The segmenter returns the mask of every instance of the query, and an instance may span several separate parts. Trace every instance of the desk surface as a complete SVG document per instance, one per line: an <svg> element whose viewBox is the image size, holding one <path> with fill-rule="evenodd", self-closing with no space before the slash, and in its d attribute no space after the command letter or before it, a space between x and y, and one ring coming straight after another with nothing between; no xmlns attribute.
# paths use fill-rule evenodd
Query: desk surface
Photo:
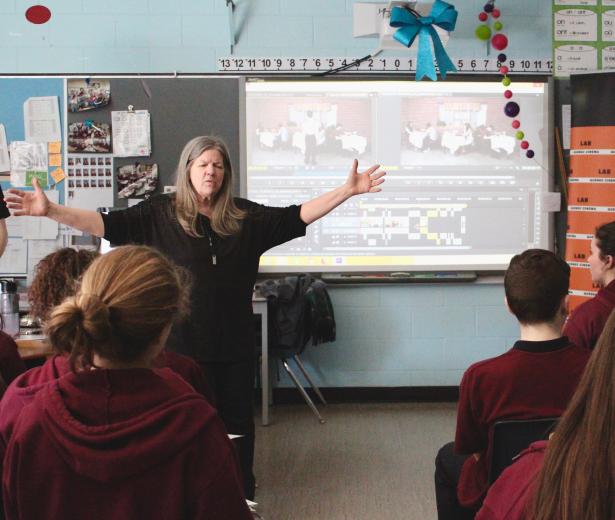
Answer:
<svg viewBox="0 0 615 520"><path fill-rule="evenodd" d="M15 339L20 357L25 360L49 357L52 355L52 350L50 345L44 340L44 336L30 336L27 335L23 336L19 336Z"/></svg>

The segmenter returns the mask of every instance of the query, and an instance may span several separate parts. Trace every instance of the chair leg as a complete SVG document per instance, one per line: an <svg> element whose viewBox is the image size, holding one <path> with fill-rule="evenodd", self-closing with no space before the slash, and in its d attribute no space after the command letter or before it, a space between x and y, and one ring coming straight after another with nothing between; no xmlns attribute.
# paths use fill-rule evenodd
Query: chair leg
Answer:
<svg viewBox="0 0 615 520"><path fill-rule="evenodd" d="M282 359L283 366L297 388L300 392L305 401L312 410L322 425L325 421L320 414L318 410L301 384L294 373L291 369L286 359Z"/></svg>
<svg viewBox="0 0 615 520"><path fill-rule="evenodd" d="M319 388L313 381L309 375L298 354L293 356L294 360L306 379L314 390L323 404L326 405L327 403L324 397Z"/></svg>

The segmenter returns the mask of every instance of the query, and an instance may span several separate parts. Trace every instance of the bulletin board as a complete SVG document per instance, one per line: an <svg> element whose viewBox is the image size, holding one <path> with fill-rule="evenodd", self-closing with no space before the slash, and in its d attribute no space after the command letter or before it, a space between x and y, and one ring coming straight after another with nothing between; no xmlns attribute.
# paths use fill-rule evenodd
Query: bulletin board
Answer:
<svg viewBox="0 0 615 520"><path fill-rule="evenodd" d="M111 157L111 164L102 163L103 170L112 164L112 174L115 182L120 167L137 163L156 163L159 181L155 193L162 193L165 186L173 186L175 182L175 171L182 148L191 138L201 135L215 135L227 142L235 174L233 186L235 194L239 195L240 173L243 167L240 161L242 130L243 92L242 79L237 77L188 76L92 77L65 76L61 77L0 77L0 124L5 125L7 141L24 140L24 127L23 104L29 97L58 96L62 131L62 166L67 175L69 170L68 158L75 155L68 151L68 129L71 124L88 120L111 125L112 111L126 111L130 104L135 111L144 110L150 114L151 154L140 157L115 157L112 148L108 154L87 154L90 158L94 156ZM58 247L66 246L73 239L71 230L59 225L54 239L24 238L23 229L24 218L10 217L7 221L9 232L9 247L0 261L0 276L28 276L41 258ZM92 110L73 112L68 111L67 88L68 80L86 80L90 82L98 79L108 80L110 87L110 96L108 104ZM49 185L55 192L59 203L69 203L69 177L56 184L50 176ZM100 204L93 198L87 209L96 209L101 206L126 207L129 199L117 197L117 184L114 182L113 203ZM10 186L8 176L3 176L2 187L5 192ZM41 222L53 223L47 219L32 219ZM41 236L51 236L49 228Z"/></svg>
<svg viewBox="0 0 615 520"><path fill-rule="evenodd" d="M29 78L5 77L0 79L0 124L4 125L7 142L25 140L24 104L29 98L53 96L58 98L61 127L65 122L64 78ZM41 258L54 249L63 245L63 239L59 232L54 232L53 226L38 230L26 229L27 219L8 218L7 223L9 238L7 249L0 260L0 275L10 275L25 276ZM56 193L58 202L64 203L64 193L62 183L48 189ZM11 186L7 175L1 175L0 183L4 192ZM52 185L54 181L48 176L48 186ZM28 237L46 237L55 236L55 238L23 238ZM48 171L55 169L49 166ZM64 149L63 139L61 148ZM32 222L34 224L45 224Z"/></svg>
<svg viewBox="0 0 615 520"><path fill-rule="evenodd" d="M111 111L126 111L130 105L134 111L149 110L151 126L151 155L147 157L114 157L114 174L122 166L137 163L157 163L159 178L159 192L166 186L175 184L175 171L182 148L191 138L201 135L215 135L223 139L228 147L233 165L235 194L239 194L240 150L240 91L240 79L235 77L149 77L133 78L108 78L111 92L109 104L99 109L80 112L69 112L67 118L68 124L90 119L111 124ZM124 207L128 200L117 198L117 188L113 207Z"/></svg>

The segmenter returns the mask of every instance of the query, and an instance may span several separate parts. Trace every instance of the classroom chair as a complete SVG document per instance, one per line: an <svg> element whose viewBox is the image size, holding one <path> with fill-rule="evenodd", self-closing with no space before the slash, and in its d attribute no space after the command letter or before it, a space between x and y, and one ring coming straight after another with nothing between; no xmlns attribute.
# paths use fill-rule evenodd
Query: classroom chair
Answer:
<svg viewBox="0 0 615 520"><path fill-rule="evenodd" d="M496 422L493 426L492 431L492 452L488 480L491 485L507 467L513 463L515 457L532 443L539 440L546 440L556 425L558 418L545 418L522 420L504 420Z"/></svg>

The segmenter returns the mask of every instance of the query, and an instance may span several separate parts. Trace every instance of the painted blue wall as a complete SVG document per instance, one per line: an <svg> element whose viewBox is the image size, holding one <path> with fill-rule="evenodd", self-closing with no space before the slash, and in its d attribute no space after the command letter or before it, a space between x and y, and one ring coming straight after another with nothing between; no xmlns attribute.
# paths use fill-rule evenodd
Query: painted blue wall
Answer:
<svg viewBox="0 0 615 520"><path fill-rule="evenodd" d="M401 386L456 385L466 367L474 361L502 353L517 336L517 325L504 309L502 284L486 285L424 285L331 287L338 327L338 340L334 343L309 348L304 357L322 386ZM218 58L229 55L229 28L225 0L48 0L3 0L0 4L0 73L79 73L216 72ZM376 46L374 38L352 39L352 0L236 0L237 56L349 56L364 55ZM532 0L498 1L510 43L507 52L511 58L543 59L551 56L551 3ZM459 12L458 26L448 47L451 58L481 58L486 56L485 45L475 40L473 33L483 1L463 0L455 3ZM35 27L24 19L25 10L34 3L46 4L53 12L51 22Z"/></svg>
<svg viewBox="0 0 615 520"><path fill-rule="evenodd" d="M217 59L229 55L229 25L225 0L39 0L1 0L0 5L0 73L30 73L53 72L67 73L160 72L211 72L217 70ZM375 48L376 40L372 38L353 39L352 34L352 16L354 0L236 0L235 22L237 42L235 56L362 56ZM502 11L502 20L511 43L507 51L510 57L539 58L551 57L551 2L531 0L509 0L497 2ZM475 39L473 35L484 0L451 1L459 11L457 28L449 46L451 58L480 58L486 56L486 45ZM37 3L49 6L53 16L47 24L36 26L26 21L24 14L27 8Z"/></svg>

